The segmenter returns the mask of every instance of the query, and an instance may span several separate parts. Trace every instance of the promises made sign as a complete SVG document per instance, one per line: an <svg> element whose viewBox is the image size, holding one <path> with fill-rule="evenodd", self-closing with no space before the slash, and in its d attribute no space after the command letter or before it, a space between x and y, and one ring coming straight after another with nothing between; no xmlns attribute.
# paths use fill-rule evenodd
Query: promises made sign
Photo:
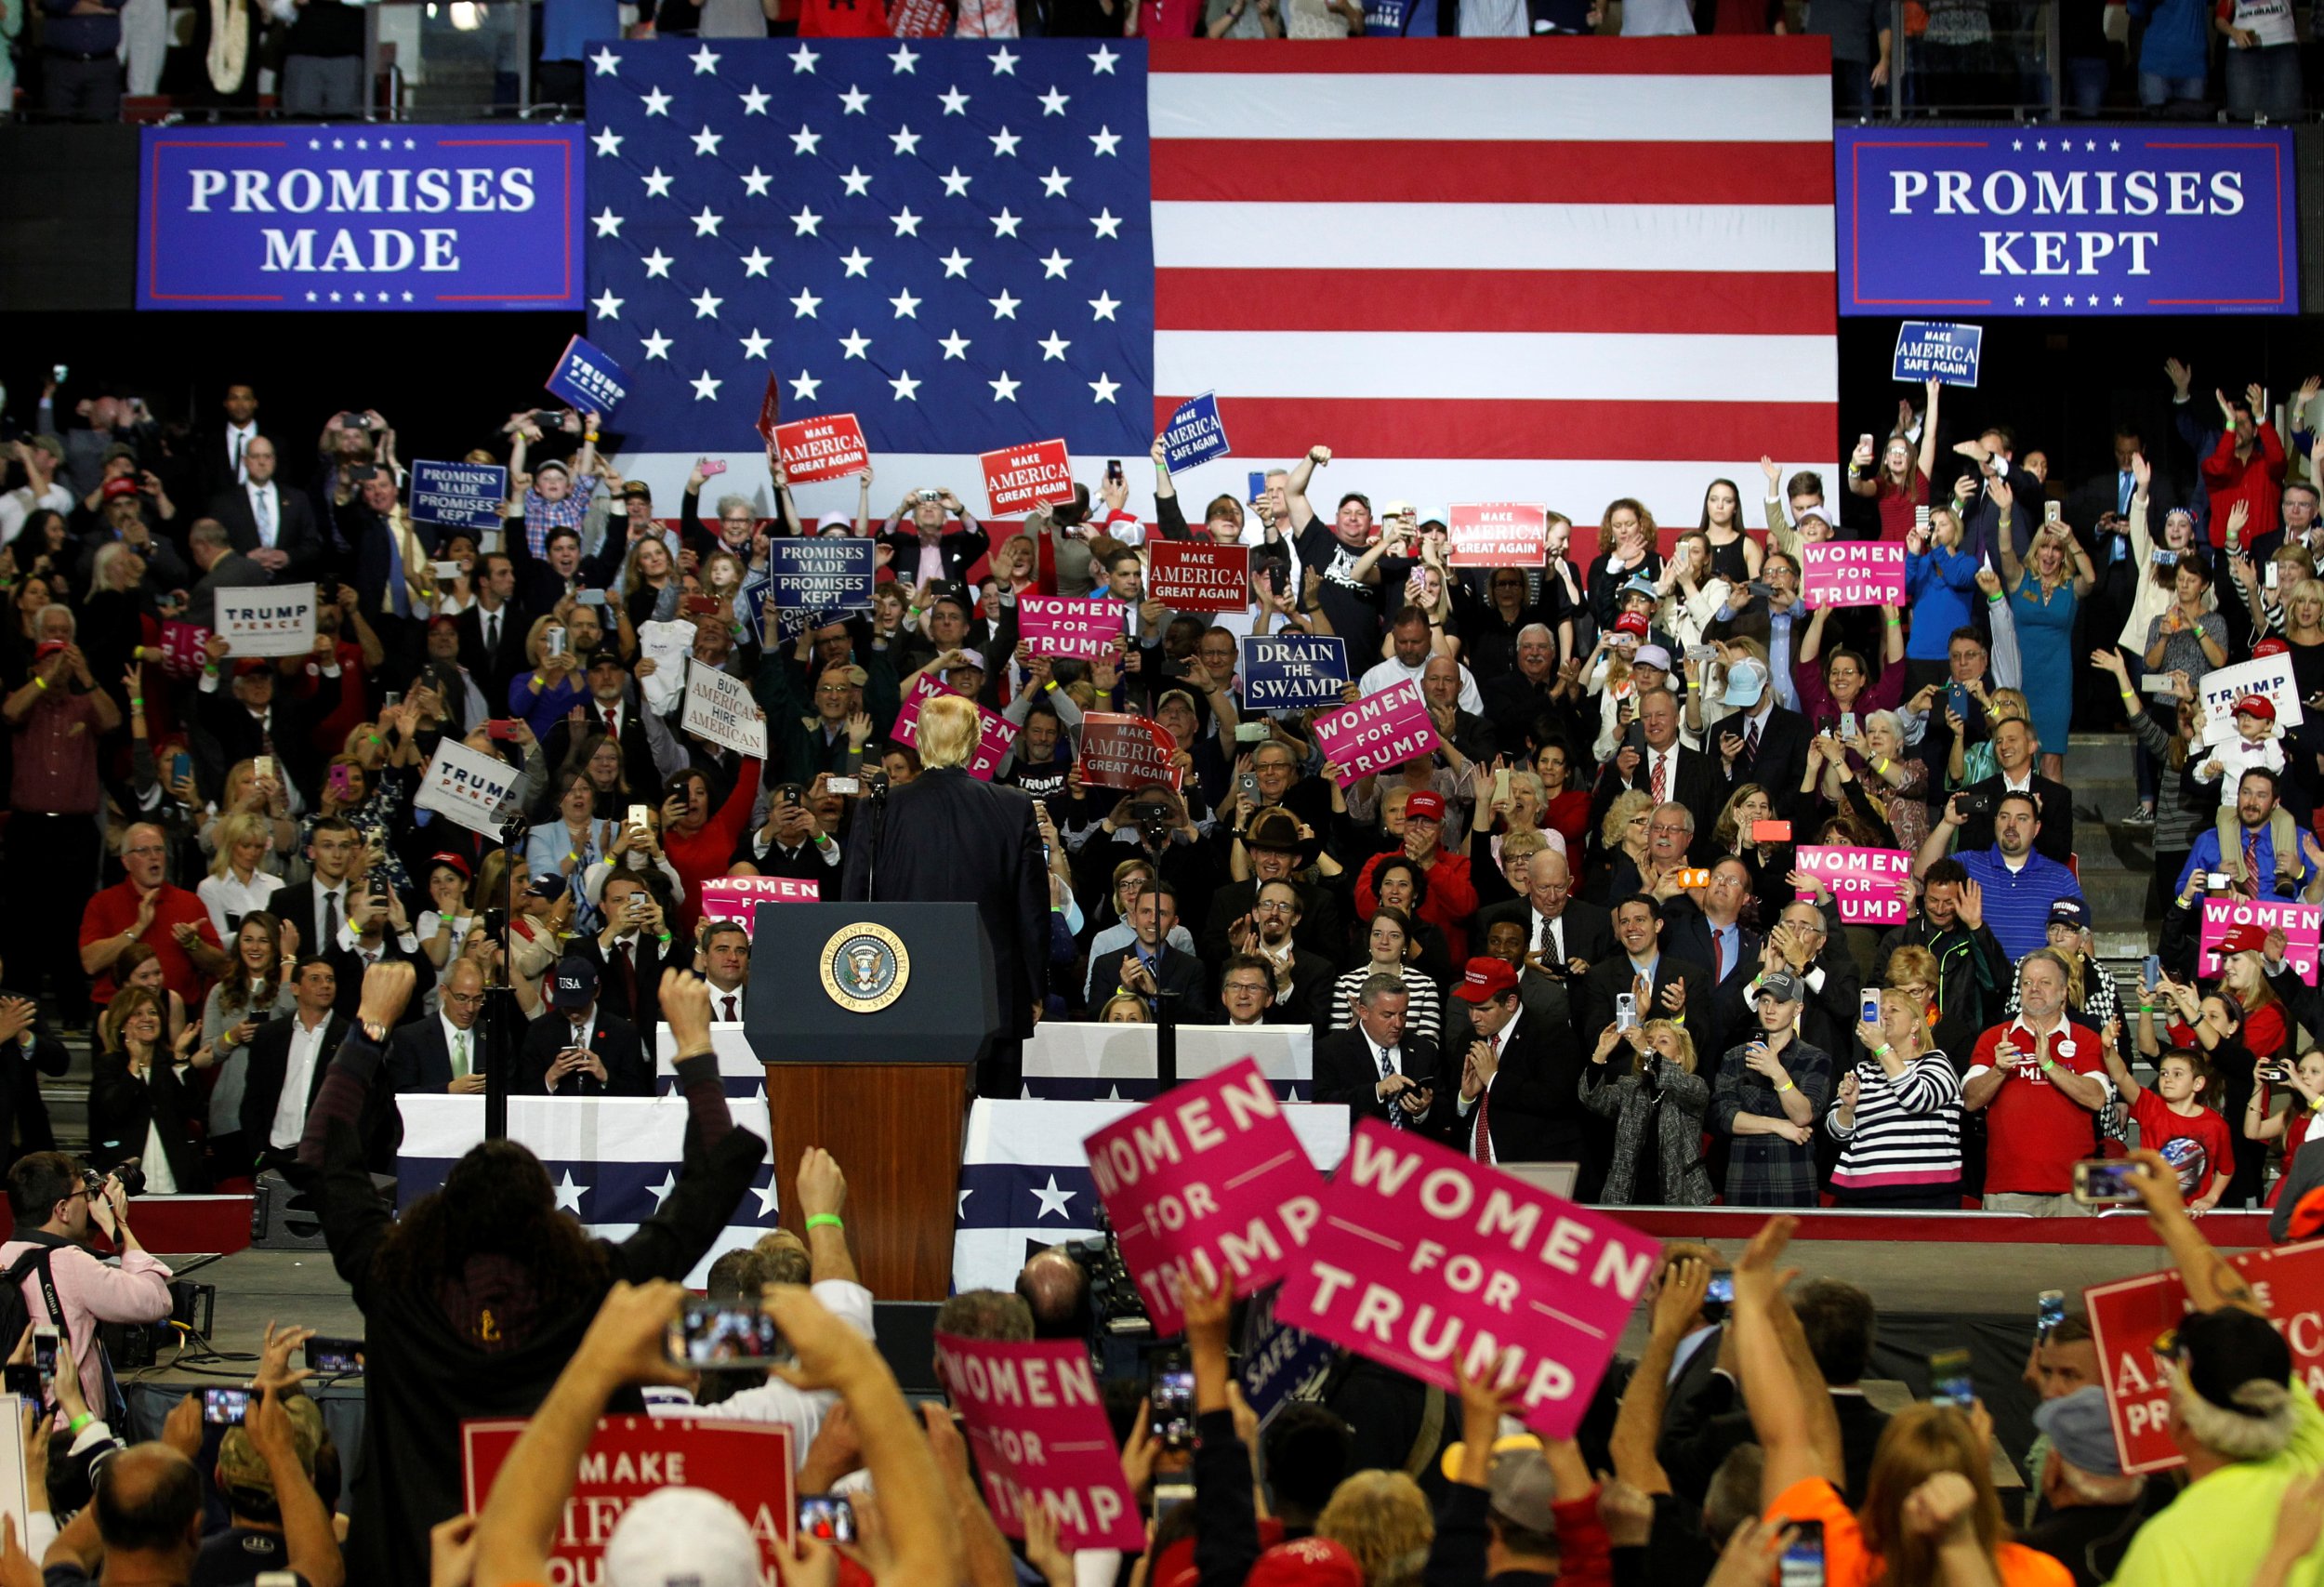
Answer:
<svg viewBox="0 0 2324 1587"><path fill-rule="evenodd" d="M501 124L481 137L478 126L218 126L147 127L141 140L137 308L252 311L454 311L583 309L584 126L565 125Z"/></svg>

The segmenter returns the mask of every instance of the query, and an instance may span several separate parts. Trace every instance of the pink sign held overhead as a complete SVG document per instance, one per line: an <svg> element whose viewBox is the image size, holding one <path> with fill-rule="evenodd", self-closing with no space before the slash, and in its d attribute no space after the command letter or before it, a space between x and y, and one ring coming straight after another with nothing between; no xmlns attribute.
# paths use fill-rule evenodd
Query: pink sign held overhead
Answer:
<svg viewBox="0 0 2324 1587"><path fill-rule="evenodd" d="M1314 725L1317 746L1327 760L1339 767L1338 782L1344 788L1364 777L1392 770L1417 757L1433 753L1442 743L1416 681L1407 680L1341 708L1314 718Z"/></svg>
<svg viewBox="0 0 2324 1587"><path fill-rule="evenodd" d="M950 1402L964 1421L988 1507L1005 1536L1023 1539L1024 1507L1040 1504L1056 1522L1059 1546L1068 1553L1092 1548L1142 1549L1146 1539L1139 1506L1126 1481L1088 1346L1076 1340L1004 1342L972 1340L941 1332L935 1335L936 1366Z"/></svg>
<svg viewBox="0 0 2324 1587"><path fill-rule="evenodd" d="M1003 716L979 705L980 741L965 769L978 780L990 781L1011 747L1019 729ZM906 691L890 734L896 742L917 747L917 723L921 708L929 699L959 693L930 679L924 673L917 675Z"/></svg>
<svg viewBox="0 0 2324 1587"><path fill-rule="evenodd" d="M1110 712L1085 712L1078 762L1085 786L1127 790L1161 781L1176 790L1182 785L1182 767L1176 762L1177 745L1168 731L1147 719Z"/></svg>
<svg viewBox="0 0 2324 1587"><path fill-rule="evenodd" d="M1906 603L1905 548L1901 542L1829 541L1802 546L1801 566L1802 601L1809 608Z"/></svg>
<svg viewBox="0 0 2324 1587"><path fill-rule="evenodd" d="M1447 527L1450 545L1450 566L1512 567L1538 568L1546 562L1547 509L1536 503L1453 504L1447 508Z"/></svg>
<svg viewBox="0 0 2324 1587"><path fill-rule="evenodd" d="M1020 638L1029 642L1034 655L1094 660L1114 655L1116 642L1125 638L1130 606L1111 598L1047 597L1026 594L1019 596L1017 605Z"/></svg>
<svg viewBox="0 0 2324 1587"><path fill-rule="evenodd" d="M1797 849L1797 867L1820 880L1834 895L1843 922L1875 925L1904 924L1908 915L1900 885L1909 879L1911 856L1907 851L1837 845L1803 845Z"/></svg>
<svg viewBox="0 0 2324 1587"><path fill-rule="evenodd" d="M1000 449L980 455L992 516L1014 516L1039 505L1072 501L1075 495L1065 441L1060 439Z"/></svg>
<svg viewBox="0 0 2324 1587"><path fill-rule="evenodd" d="M1206 1289L1227 1272L1237 1296L1249 1295L1282 1275L1315 1228L1326 1183L1303 1149L1259 1064L1248 1057L1196 1082L1185 1084L1089 1136L1085 1144L1096 1185L1157 1334L1175 1334L1183 1324L1180 1295L1190 1277Z"/></svg>
<svg viewBox="0 0 2324 1587"><path fill-rule="evenodd" d="M698 890L705 920L732 919L741 924L747 934L754 932L757 906L762 903L820 902L820 884L814 880L764 876L711 878L701 882Z"/></svg>
<svg viewBox="0 0 2324 1587"><path fill-rule="evenodd" d="M1456 1367L1482 1375L1500 1364L1500 1382L1520 1388L1517 1414L1546 1439L1571 1436L1658 1261L1658 1242L1611 1218L1545 1192L1433 1142L1365 1119L1323 1197L1323 1222L1285 1275L1275 1316L1447 1391L1457 1392Z"/></svg>
<svg viewBox="0 0 2324 1587"><path fill-rule="evenodd" d="M2317 985L2319 947L2324 942L2324 906L2288 901L2277 902L2205 897L2200 927L2199 975L2208 978L2221 974L2220 945L2233 927L2249 924L2283 932L2286 940L2285 959L2309 986Z"/></svg>

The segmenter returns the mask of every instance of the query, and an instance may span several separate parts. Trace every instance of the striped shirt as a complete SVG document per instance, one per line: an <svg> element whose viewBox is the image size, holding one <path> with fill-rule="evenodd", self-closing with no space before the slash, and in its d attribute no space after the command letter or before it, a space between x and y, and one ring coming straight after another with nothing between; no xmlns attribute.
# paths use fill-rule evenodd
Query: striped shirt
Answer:
<svg viewBox="0 0 2324 1587"><path fill-rule="evenodd" d="M1406 1035L1439 1040L1442 1027L1441 994L1434 981L1410 964L1401 967L1408 996L1406 1025ZM1353 1027L1353 1005L1363 985L1375 972L1368 963L1338 977L1333 985L1330 1029L1337 1030Z"/></svg>
<svg viewBox="0 0 2324 1587"><path fill-rule="evenodd" d="M1844 1144L1830 1181L1837 1187L1856 1188L1946 1184L1958 1182L1962 1170L1961 1138L1962 1098L1961 1082L1946 1054L1934 1051L1921 1054L1893 1080L1876 1060L1866 1059L1853 1066L1858 1088L1853 1129L1842 1125L1837 1105L1825 1116L1828 1133Z"/></svg>
<svg viewBox="0 0 2324 1587"><path fill-rule="evenodd" d="M1984 892L1984 921L2013 961L2046 945L2046 927L2051 907L2062 897L2081 897L2075 875L2065 866L2031 851L2021 866L2013 872L1997 847L1988 850L1959 852L1953 856Z"/></svg>

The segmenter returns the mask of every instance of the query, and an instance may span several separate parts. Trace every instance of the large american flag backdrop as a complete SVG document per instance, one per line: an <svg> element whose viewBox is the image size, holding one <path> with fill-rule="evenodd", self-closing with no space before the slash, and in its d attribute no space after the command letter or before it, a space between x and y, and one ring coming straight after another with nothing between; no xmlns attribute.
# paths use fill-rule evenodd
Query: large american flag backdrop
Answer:
<svg viewBox="0 0 2324 1587"><path fill-rule="evenodd" d="M734 458L733 483L766 496L753 425L770 374L780 379L784 419L852 411L876 454L878 512L918 484L949 483L980 508L974 454L1062 435L1085 482L1121 457L1143 503L1143 456L1160 421L1185 397L1215 390L1234 453L1180 479L1193 504L1323 443L1336 454L1313 494L1408 497L1429 510L1454 500L1538 499L1590 525L1615 496L1640 496L1665 524L1693 523L1710 477L1751 478L1763 453L1791 468L1837 455L1831 128L1825 40L1730 37L1669 40L1242 42L1061 41L662 41L599 46L589 66L588 337L627 368L621 462L669 505L695 455ZM853 509L853 486L832 482L796 492L809 515Z"/></svg>

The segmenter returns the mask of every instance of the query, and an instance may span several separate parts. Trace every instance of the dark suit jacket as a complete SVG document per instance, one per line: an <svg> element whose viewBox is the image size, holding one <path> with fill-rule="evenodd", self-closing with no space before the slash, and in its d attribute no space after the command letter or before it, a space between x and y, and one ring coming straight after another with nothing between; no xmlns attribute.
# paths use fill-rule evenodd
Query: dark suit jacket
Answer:
<svg viewBox="0 0 2324 1587"><path fill-rule="evenodd" d="M2099 520L2106 513L2121 512L2127 524L2128 509L2120 505L2119 470L2106 469L2086 480L2068 494L2064 511L2066 521L2087 548L2091 544ZM2164 518L2173 509L2184 504L2184 494L2176 480L2158 467L2151 476L2148 488L2148 522L2159 542Z"/></svg>
<svg viewBox="0 0 2324 1587"><path fill-rule="evenodd" d="M184 620L205 629L215 626L215 592L220 589L239 589L263 586L272 582L268 571L237 550L230 549L216 561L190 589Z"/></svg>
<svg viewBox="0 0 2324 1587"><path fill-rule="evenodd" d="M691 961L682 940L675 938L667 952L654 936L640 932L635 943L638 1006L633 1007L613 955L607 954L595 932L575 941L567 948L568 955L587 959L599 969L600 1008L637 1027L642 1040L660 1023L659 988L662 973L667 968L688 968Z"/></svg>
<svg viewBox="0 0 2324 1587"><path fill-rule="evenodd" d="M1513 1038L1503 1045L1495 1079L1482 1102L1496 1162L1582 1161L1582 1117L1578 1086L1586 1059L1567 1029L1544 1027L1521 1013ZM1444 1058L1452 1102L1451 1144L1463 1152L1471 1151L1479 1109L1472 1107L1465 1118L1458 1113L1459 1078L1452 1067L1462 1061L1470 1037L1464 1031L1459 1051L1448 1049Z"/></svg>
<svg viewBox="0 0 2324 1587"><path fill-rule="evenodd" d="M207 499L239 484L228 448L225 427L220 424L205 429L191 444L195 487L201 498ZM277 483L282 483L281 460L292 455L282 436L268 423L262 421L257 426L258 436L273 443L278 456Z"/></svg>
<svg viewBox="0 0 2324 1587"><path fill-rule="evenodd" d="M1692 897L1681 893L1666 905L1662 941L1666 954L1709 968L1715 962L1710 924ZM1737 925L1738 944L1736 952L1724 966L1724 974L1718 984L1723 986L1740 972L1746 980L1758 973L1763 932L1750 927Z"/></svg>
<svg viewBox="0 0 2324 1587"><path fill-rule="evenodd" d="M0 1162L10 1164L26 1153L55 1150L54 1134L39 1088L39 1076L63 1077L71 1066L71 1053L37 1015L28 1032L33 1038L29 1049L17 1040L0 1044ZM23 995L6 990L0 996L10 997Z"/></svg>
<svg viewBox="0 0 2324 1587"><path fill-rule="evenodd" d="M473 605L454 618L459 643L458 661L475 680L495 717L505 716L510 682L527 668L525 641L531 621L512 604L502 607L498 647L488 655L483 642L483 625L482 610Z"/></svg>
<svg viewBox="0 0 2324 1587"><path fill-rule="evenodd" d="M2067 865L2074 851L2074 819L2070 789L2034 773L2028 780L2040 803L2040 824L2034 841L2035 851L2061 865ZM1990 816L1973 817L1961 827L1956 847L1959 853L1989 851L1994 845L1994 825ZM2004 787L2003 779L1999 774L1961 789L1963 795L1984 793L1998 799Z"/></svg>
<svg viewBox="0 0 2324 1587"><path fill-rule="evenodd" d="M612 819L623 819L627 802L657 803L654 789L659 778L650 739L643 723L644 708L635 686L625 685L624 697L618 706L621 729L617 742L623 757L624 771L634 792L629 800L620 801L623 808L612 813ZM543 758L552 772L562 766L574 743L574 731L568 720L561 718L543 740ZM593 696L587 702L591 720L583 736L603 731L603 717ZM505 705L506 692L498 698Z"/></svg>
<svg viewBox="0 0 2324 1587"><path fill-rule="evenodd" d="M1343 950L1348 933L1339 900L1329 889L1294 880L1301 898L1301 919L1293 933L1296 945L1330 959ZM1223 883L1211 896L1211 906L1195 938L1198 952L1211 964L1221 964L1230 952L1229 929L1252 911L1259 885L1255 878ZM1182 897L1181 910L1191 914L1192 897Z"/></svg>
<svg viewBox="0 0 2324 1587"><path fill-rule="evenodd" d="M1160 991L1174 995L1169 1003L1169 1017L1173 1024L1207 1023L1212 1010L1208 972L1202 960L1163 945L1155 979ZM1090 983L1092 1004L1101 1004L1121 982L1124 962L1133 950L1128 946L1108 952L1091 963ZM1327 1000L1330 984L1327 978L1324 984Z"/></svg>
<svg viewBox="0 0 2324 1587"><path fill-rule="evenodd" d="M266 1149L287 1072L289 1050L297 1013L268 1021L249 1044L240 1119L244 1140L253 1157ZM351 1021L335 1010L327 1022L320 1052L308 1079L307 1106L310 1107Z"/></svg>
<svg viewBox="0 0 2324 1587"><path fill-rule="evenodd" d="M1317 1041L1314 1049L1314 1101L1319 1104L1343 1104L1351 1108L1351 1122L1368 1118L1387 1122L1392 1105L1378 1099L1380 1076L1369 1041L1359 1028L1337 1030ZM1459 1091L1459 1073L1446 1074L1438 1044L1429 1038L1407 1035L1399 1051L1399 1070L1418 1082L1433 1085L1435 1094L1430 1110L1417 1121L1407 1120L1407 1126L1435 1139L1449 1139L1455 1119L1454 1102Z"/></svg>
<svg viewBox="0 0 2324 1587"><path fill-rule="evenodd" d="M1667 921L1648 1001L1637 1010L1641 1023L1668 1015L1661 1007L1663 992L1675 981L1684 980L1687 988L1685 1009L1691 1026L1709 1013L1712 998L1710 972L1703 963L1679 958L1670 942ZM1615 999L1619 994L1632 990L1635 973L1626 954L1618 945L1608 956L1594 965L1583 986L1580 1033L1584 1045L1593 1049L1597 1038L1615 1020Z"/></svg>
<svg viewBox="0 0 2324 1587"><path fill-rule="evenodd" d="M300 790L311 810L320 800L322 758L313 746L313 730L339 706L341 695L337 682L325 678L312 694L300 697L287 681L278 676L270 718L271 727L263 733L257 721L231 693L231 679L222 677L214 692L194 692L194 710L201 732L190 735L190 745L207 787L222 787L226 772L240 760L260 754L266 738L271 737L280 771Z"/></svg>
<svg viewBox="0 0 2324 1587"><path fill-rule="evenodd" d="M279 513L275 547L290 557L277 582L297 583L313 577L325 551L307 494L285 485L278 474L274 482ZM262 547L256 516L244 486L229 484L211 497L208 515L218 520L227 530L233 549L246 554Z"/></svg>
<svg viewBox="0 0 2324 1587"><path fill-rule="evenodd" d="M1560 919L1566 959L1579 958L1592 965L1616 949L1609 910L1570 894ZM1472 933L1472 943L1483 943L1492 925L1504 919L1516 921L1527 931L1529 941L1533 924L1533 906L1529 898L1518 898L1491 906L1479 911Z"/></svg>
<svg viewBox="0 0 2324 1587"><path fill-rule="evenodd" d="M1673 767L1676 774L1666 790L1667 799L1686 807L1695 819L1695 830L1689 852L1691 864L1702 866L1715 855L1711 834L1724 800L1725 785L1717 756L1680 746ZM1598 831L1607 808L1624 788L1651 792L1650 753L1643 753L1630 778L1620 777L1612 760L1600 774L1592 798L1590 830Z"/></svg>
<svg viewBox="0 0 2324 1587"><path fill-rule="evenodd" d="M1807 747L1813 734L1804 717L1778 704L1771 708L1762 730L1756 757L1737 755L1731 777L1724 779L1724 795L1746 784L1755 784L1765 791L1776 818L1788 818L1792 813L1805 774ZM1718 736L1730 731L1742 737L1743 734L1738 716L1729 716L1710 729L1710 748L1716 760Z"/></svg>
<svg viewBox="0 0 2324 1587"><path fill-rule="evenodd" d="M1020 790L979 782L963 768L933 769L889 795L883 828L868 810L852 825L842 891L849 901L879 900L975 903L992 946L1003 1035L1022 1038L1031 1033L1033 1005L1044 995L1049 942L1049 891L1040 837L1031 798Z"/></svg>
<svg viewBox="0 0 2324 1587"><path fill-rule="evenodd" d="M588 1045L607 1069L607 1080L602 1084L586 1072L564 1077L553 1093L548 1089L547 1073L560 1052L572 1044L573 1027L561 1012L551 1008L531 1023L509 1078L510 1093L526 1095L650 1097L653 1093L654 1065L643 1053L637 1027L599 1007Z"/></svg>
<svg viewBox="0 0 2324 1587"><path fill-rule="evenodd" d="M90 1167L103 1172L144 1153L150 1130L157 1134L179 1193L196 1193L209 1188L201 1151L193 1139L188 1121L200 1111L177 1066L162 1051L147 1078L133 1075L125 1051L99 1052L94 1059L89 1091Z"/></svg>
<svg viewBox="0 0 2324 1587"><path fill-rule="evenodd" d="M434 1015L403 1025L391 1032L386 1060L386 1073L396 1094L443 1094L453 1079L452 1054L442 1019ZM469 1031L470 1069L472 1074L483 1074L487 1068L483 1025L481 1019Z"/></svg>

